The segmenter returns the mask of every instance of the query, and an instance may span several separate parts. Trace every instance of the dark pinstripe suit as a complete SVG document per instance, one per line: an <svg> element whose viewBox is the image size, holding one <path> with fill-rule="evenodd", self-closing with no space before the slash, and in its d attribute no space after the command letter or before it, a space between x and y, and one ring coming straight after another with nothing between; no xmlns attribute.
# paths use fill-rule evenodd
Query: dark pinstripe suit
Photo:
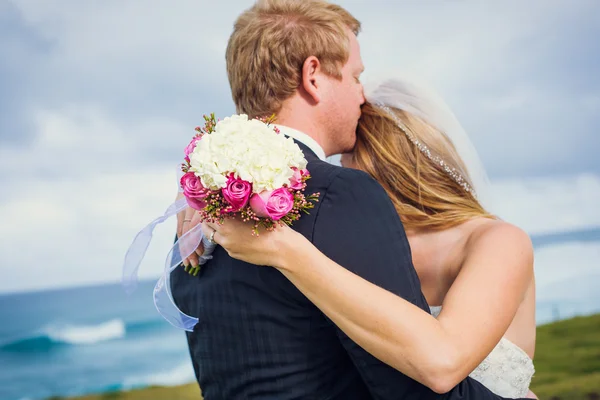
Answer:
<svg viewBox="0 0 600 400"><path fill-rule="evenodd" d="M206 400L263 399L283 400L302 399L500 399L469 378L447 395L439 395L374 358L353 342L333 324L285 278L274 268L253 266L231 258L222 248L217 247L212 260L205 265L197 277L191 277L179 267L172 274L172 288L175 301L183 312L199 318L199 324L187 337L195 373ZM427 310L428 306L421 292L418 278L412 265L410 251L403 227L395 210L383 189L365 173L331 165L318 159L307 147L299 143L305 154L311 176L305 193L321 192L321 198L309 215L304 215L293 227L309 239L328 256L353 272Z"/></svg>

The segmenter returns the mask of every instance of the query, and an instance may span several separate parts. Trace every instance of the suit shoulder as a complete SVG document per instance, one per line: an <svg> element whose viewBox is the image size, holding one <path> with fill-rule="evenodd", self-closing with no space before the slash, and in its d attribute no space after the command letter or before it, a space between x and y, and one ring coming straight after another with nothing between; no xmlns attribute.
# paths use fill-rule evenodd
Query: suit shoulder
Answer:
<svg viewBox="0 0 600 400"><path fill-rule="evenodd" d="M345 168L319 160L308 162L307 168L311 177L307 182L309 187L317 187L321 190L326 190L337 177L340 174L344 172Z"/></svg>
<svg viewBox="0 0 600 400"><path fill-rule="evenodd" d="M388 195L380 184L372 177L367 173L361 170L346 168L342 168L332 181L330 189L333 191L337 191L342 190L356 197L362 198L381 199L389 200Z"/></svg>
<svg viewBox="0 0 600 400"><path fill-rule="evenodd" d="M311 162L307 167L312 178L308 180L307 193L314 191L319 191L321 195L320 202L334 201L338 204L343 203L353 203L365 205L367 204L380 209L383 207L393 207L387 194L381 185L367 173L361 170L341 167L323 161Z"/></svg>

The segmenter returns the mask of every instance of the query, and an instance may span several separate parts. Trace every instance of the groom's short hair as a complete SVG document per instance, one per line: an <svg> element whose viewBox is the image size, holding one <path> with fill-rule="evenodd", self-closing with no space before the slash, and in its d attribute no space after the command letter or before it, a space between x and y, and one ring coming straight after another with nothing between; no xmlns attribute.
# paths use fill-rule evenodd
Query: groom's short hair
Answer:
<svg viewBox="0 0 600 400"><path fill-rule="evenodd" d="M226 54L227 70L233 98L238 112L247 114L252 117L267 116L279 111L284 101L293 95L301 83L303 64L308 57L313 56L318 58L326 74L341 79L341 68L348 61L350 45L347 34L349 28L356 36L360 30L360 22L340 6L321 0L258 0L255 5L241 14L236 21L228 43Z"/></svg>

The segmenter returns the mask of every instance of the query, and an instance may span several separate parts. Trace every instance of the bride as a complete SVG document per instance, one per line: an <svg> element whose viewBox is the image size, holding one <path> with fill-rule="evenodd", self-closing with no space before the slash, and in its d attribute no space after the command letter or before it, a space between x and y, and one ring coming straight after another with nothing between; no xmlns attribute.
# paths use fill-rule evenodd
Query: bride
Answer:
<svg viewBox="0 0 600 400"><path fill-rule="evenodd" d="M364 106L357 131L357 141L353 153L342 155L342 166L363 170L379 182L388 193L404 225L411 248L412 259L431 310L431 316L407 301L370 283L329 259L300 234L287 227L280 227L271 232L261 232L259 237L250 237L251 226L236 220L226 220L224 224L203 224L203 231L235 258L255 264L272 266L278 269L355 342L381 360L439 393L448 391L469 375L499 395L507 398L536 397L528 389L534 372L533 361L536 331L535 316L535 292L532 243L522 230L499 219L489 212L485 199L485 175L468 138L452 114L438 97L403 81L390 80L377 87Z"/></svg>

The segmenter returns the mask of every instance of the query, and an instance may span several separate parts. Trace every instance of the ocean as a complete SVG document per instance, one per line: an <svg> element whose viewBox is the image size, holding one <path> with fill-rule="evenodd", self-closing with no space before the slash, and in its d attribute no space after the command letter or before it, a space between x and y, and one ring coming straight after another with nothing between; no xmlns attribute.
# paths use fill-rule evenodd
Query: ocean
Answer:
<svg viewBox="0 0 600 400"><path fill-rule="evenodd" d="M36 400L56 396L68 396L106 392L157 385L175 385L194 381L194 377L187 349L184 332L174 328L162 319L154 309L152 299L153 281L142 281L133 295L127 296L119 284L0 295L0 400ZM536 254L536 277L538 284L538 324L577 315L600 312L600 270L597 263L600 258L600 228L581 231L533 237Z"/></svg>
<svg viewBox="0 0 600 400"><path fill-rule="evenodd" d="M132 296L127 296L118 284L6 295L0 297L0 367L0 400L31 400L44 399L51 396L70 396L128 389L153 385L173 385L193 381L194 377L187 350L184 332L174 328L161 318L155 310L152 299L152 292L155 282L142 282Z"/></svg>

